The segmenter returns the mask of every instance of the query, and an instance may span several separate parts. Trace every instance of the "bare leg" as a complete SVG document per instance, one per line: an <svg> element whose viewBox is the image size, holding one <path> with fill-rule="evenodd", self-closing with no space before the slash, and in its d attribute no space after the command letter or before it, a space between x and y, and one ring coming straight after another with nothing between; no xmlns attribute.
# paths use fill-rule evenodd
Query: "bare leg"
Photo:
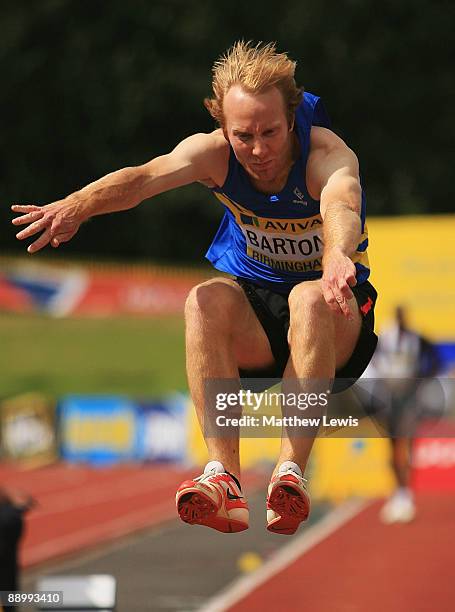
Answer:
<svg viewBox="0 0 455 612"><path fill-rule="evenodd" d="M289 297L290 315L290 327L288 340L290 345L290 357L283 378L283 387L285 392L323 392L332 386L336 368L342 367L349 359L357 342L360 331L361 318L355 298L350 301L351 312L354 316L354 321L349 321L343 317L332 312L327 305L323 297L319 281L303 283L294 288ZM281 463L288 460L296 462L304 473L317 430L316 428L307 435L289 436L287 431L283 430L279 460L275 472ZM320 416L320 413L311 415L306 410L301 416Z"/></svg>
<svg viewBox="0 0 455 612"><path fill-rule="evenodd" d="M380 512L380 516L382 521L387 524L398 522L409 522L415 517L416 511L412 493L409 487L411 438L403 437L397 438L390 438L391 448L392 453L391 460L391 466L395 476L397 484L397 488L391 497L385 503Z"/></svg>
<svg viewBox="0 0 455 612"><path fill-rule="evenodd" d="M391 464L393 472L395 476L398 487L403 488L409 488L410 459L411 441L409 438L391 438L390 440L392 449Z"/></svg>
<svg viewBox="0 0 455 612"><path fill-rule="evenodd" d="M209 281L194 288L188 298L185 311L186 323L186 348L187 374L190 391L208 450L210 459L220 461L229 472L238 477L240 476L238 431L230 430L229 436L223 437L207 435L211 423L207 423L207 419L215 416L214 406L215 398L207 395L206 379L232 379L231 392L238 392L240 388L238 367L258 368L271 363L273 358L267 338L250 305L243 291L235 281L220 278Z"/></svg>

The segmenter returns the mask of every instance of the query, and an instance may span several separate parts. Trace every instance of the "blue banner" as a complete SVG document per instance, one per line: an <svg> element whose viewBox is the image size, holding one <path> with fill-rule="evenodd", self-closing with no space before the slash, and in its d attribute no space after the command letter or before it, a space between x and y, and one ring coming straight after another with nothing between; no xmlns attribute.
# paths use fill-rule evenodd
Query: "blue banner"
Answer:
<svg viewBox="0 0 455 612"><path fill-rule="evenodd" d="M83 462L100 465L135 459L136 436L137 430L135 404L127 398L112 396L67 396L59 405L61 452L62 457L68 461Z"/></svg>
<svg viewBox="0 0 455 612"><path fill-rule="evenodd" d="M136 442L136 458L145 461L185 461L187 451L187 421L188 397L179 393L161 400L139 402L137 408L138 430Z"/></svg>
<svg viewBox="0 0 455 612"><path fill-rule="evenodd" d="M178 462L186 460L187 448L187 419L188 397L182 394L176 394L165 398L137 401L119 396L68 396L61 401L59 407L60 441L61 457L67 461L80 462L87 462L94 465L103 465L127 461L163 461Z"/></svg>

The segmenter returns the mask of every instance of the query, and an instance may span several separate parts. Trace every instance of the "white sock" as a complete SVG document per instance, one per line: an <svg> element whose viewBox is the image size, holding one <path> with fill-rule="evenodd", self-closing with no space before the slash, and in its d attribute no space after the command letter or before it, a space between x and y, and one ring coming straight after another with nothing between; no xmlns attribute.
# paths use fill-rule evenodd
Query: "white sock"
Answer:
<svg viewBox="0 0 455 612"><path fill-rule="evenodd" d="M278 470L279 475L280 474L285 472L291 470L298 474L299 476L303 477L302 471L301 470L299 466L295 462L289 461L284 461L280 466Z"/></svg>
<svg viewBox="0 0 455 612"><path fill-rule="evenodd" d="M208 473L211 471L215 470L216 473L223 473L226 471L222 463L218 461L214 460L207 463L204 470L204 474Z"/></svg>
<svg viewBox="0 0 455 612"><path fill-rule="evenodd" d="M413 495L412 490L407 487L399 487L396 492L395 494L398 498L407 500L412 501L413 497Z"/></svg>

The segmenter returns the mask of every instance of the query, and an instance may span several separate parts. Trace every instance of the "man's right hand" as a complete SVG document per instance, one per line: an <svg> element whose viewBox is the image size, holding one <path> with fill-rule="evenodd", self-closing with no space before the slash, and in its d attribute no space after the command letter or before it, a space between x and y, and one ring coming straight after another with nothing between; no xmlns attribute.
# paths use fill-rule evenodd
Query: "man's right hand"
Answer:
<svg viewBox="0 0 455 612"><path fill-rule="evenodd" d="M61 200L43 206L29 205L12 205L12 211L21 214L12 221L15 226L28 225L15 236L20 240L26 239L40 232L43 232L27 249L29 253L34 253L49 244L55 248L63 242L69 241L77 232L82 222L93 216L130 209L136 206L144 200L159 194L197 181L212 185L222 185L227 175L229 156L229 146L220 129L208 134L195 134L180 142L171 153L157 157L143 165L134 167L127 167L108 174L78 191Z"/></svg>
<svg viewBox="0 0 455 612"><path fill-rule="evenodd" d="M11 220L14 226L28 225L27 227L16 234L17 239L22 240L41 232L41 235L26 249L30 253L35 253L47 245L57 248L61 243L69 241L77 232L81 224L85 219L81 212L82 208L78 202L71 197L42 206L32 205L22 205L16 204L11 207L12 211L21 215Z"/></svg>

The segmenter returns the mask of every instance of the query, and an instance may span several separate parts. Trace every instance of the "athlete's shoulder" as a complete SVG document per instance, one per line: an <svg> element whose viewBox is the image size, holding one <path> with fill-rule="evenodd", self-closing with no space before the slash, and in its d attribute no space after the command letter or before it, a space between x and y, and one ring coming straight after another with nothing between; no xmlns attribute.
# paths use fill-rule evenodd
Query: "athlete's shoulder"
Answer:
<svg viewBox="0 0 455 612"><path fill-rule="evenodd" d="M224 183L228 172L230 151L230 146L221 129L217 129L210 133L202 133L196 134L191 137L195 153L203 157L204 165L207 170L207 179L199 181L210 188L222 186Z"/></svg>
<svg viewBox="0 0 455 612"><path fill-rule="evenodd" d="M205 135L213 141L213 146L217 148L227 150L229 153L229 148L230 146L221 128L219 128Z"/></svg>
<svg viewBox="0 0 455 612"><path fill-rule="evenodd" d="M199 168L204 178L199 181L211 187L217 186L223 184L228 169L230 149L229 144L224 137L222 130L219 129L209 133L196 133L187 137L176 146L171 155L186 159L190 163Z"/></svg>
<svg viewBox="0 0 455 612"><path fill-rule="evenodd" d="M229 154L229 145L225 139L221 130L216 130L210 133L196 133L184 138L173 150L179 153L184 152L193 156L200 156L218 154Z"/></svg>
<svg viewBox="0 0 455 612"><path fill-rule="evenodd" d="M226 164L229 162L230 150L230 145L228 141L227 141L221 128L213 131L213 132L206 134L201 135L206 137L207 146L210 151L215 157L217 163L221 162Z"/></svg>
<svg viewBox="0 0 455 612"><path fill-rule="evenodd" d="M342 148L348 149L347 144L336 134L331 130L327 128L319 126L312 126L310 136L310 141L311 151L320 150L328 152L333 149L339 148L344 149Z"/></svg>
<svg viewBox="0 0 455 612"><path fill-rule="evenodd" d="M329 129L321 127L312 127L310 138L310 151L307 162L306 171L306 183L310 194L314 199L319 200L323 189L331 178L333 184L335 178L344 180L347 176L351 182L351 179L359 184L359 163L356 155L341 138Z"/></svg>
<svg viewBox="0 0 455 612"><path fill-rule="evenodd" d="M320 163L327 159L333 160L337 160L341 163L345 163L350 166L358 168L358 160L356 155L344 141L331 130L323 127L314 126L311 128L310 141L310 152L308 161L310 165L316 163Z"/></svg>

